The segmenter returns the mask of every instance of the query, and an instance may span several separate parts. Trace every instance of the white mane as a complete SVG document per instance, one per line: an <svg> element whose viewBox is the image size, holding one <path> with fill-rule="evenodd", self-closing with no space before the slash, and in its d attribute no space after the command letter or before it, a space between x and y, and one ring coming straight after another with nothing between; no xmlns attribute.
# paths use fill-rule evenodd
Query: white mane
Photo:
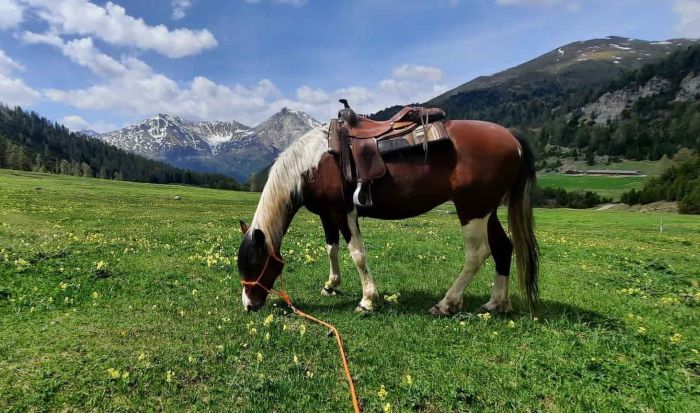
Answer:
<svg viewBox="0 0 700 413"><path fill-rule="evenodd" d="M323 125L308 132L299 138L283 152L279 156L271 168L267 182L264 188L250 227L261 229L266 236L269 243L274 247L279 247L284 233L284 227L290 208L291 202L300 195L302 187L302 174L317 166L322 156L327 150L328 125Z"/></svg>

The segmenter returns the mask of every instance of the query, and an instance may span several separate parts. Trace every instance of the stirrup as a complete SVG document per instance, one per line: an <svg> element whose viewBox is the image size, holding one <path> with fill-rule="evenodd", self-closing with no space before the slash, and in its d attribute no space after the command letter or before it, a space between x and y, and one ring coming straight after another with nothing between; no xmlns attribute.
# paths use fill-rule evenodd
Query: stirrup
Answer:
<svg viewBox="0 0 700 413"><path fill-rule="evenodd" d="M363 182L358 181L357 186L353 194L353 202L356 207L372 207L372 202L371 193L368 188L362 195L364 195L363 197L366 202L362 203L360 199L361 192L363 192Z"/></svg>

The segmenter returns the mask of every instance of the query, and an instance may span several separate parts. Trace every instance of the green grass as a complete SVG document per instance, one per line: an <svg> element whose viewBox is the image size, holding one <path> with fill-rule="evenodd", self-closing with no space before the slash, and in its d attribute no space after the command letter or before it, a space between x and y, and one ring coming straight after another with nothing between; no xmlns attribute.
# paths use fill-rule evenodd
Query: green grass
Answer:
<svg viewBox="0 0 700 413"><path fill-rule="evenodd" d="M251 218L257 201L256 194L0 171L0 411L191 411L276 412L350 411L350 404L334 341L319 327L287 314L281 301L273 298L258 314L243 313L234 257L240 238L237 220ZM382 296L401 293L397 304L384 303L372 316L352 312L360 298L359 279L346 253L340 262L344 277L341 296L324 298L319 293L328 271L319 219L304 211L296 217L283 246L287 286L298 307L336 325L344 337L353 374L366 412L380 411L387 402L397 411L636 411L691 412L700 410L699 372L700 220L697 216L664 215L664 235L658 235L659 214L557 210L537 210L537 232L542 250L541 287L542 307L532 316L513 293L515 312L507 317L479 318L472 312L487 300L494 269L490 260L466 292L464 313L450 318L432 318L424 312L443 295L461 268L464 252L456 216L436 211L414 219L393 222L361 220L371 267ZM382 385L388 393L383 401L378 393ZM267 327L263 322L271 313L275 319Z"/></svg>
<svg viewBox="0 0 700 413"><path fill-rule="evenodd" d="M641 189L645 178L641 177L584 176L574 175L552 174L545 174L538 176L538 184L542 187L563 188L569 191L593 191L605 197L613 198L617 202L622 194L632 189Z"/></svg>

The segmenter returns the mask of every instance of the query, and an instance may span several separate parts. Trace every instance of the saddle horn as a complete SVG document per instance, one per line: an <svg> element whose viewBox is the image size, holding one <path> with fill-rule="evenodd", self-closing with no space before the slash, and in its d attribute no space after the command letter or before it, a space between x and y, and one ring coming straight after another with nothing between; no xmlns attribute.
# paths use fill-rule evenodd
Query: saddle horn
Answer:
<svg viewBox="0 0 700 413"><path fill-rule="evenodd" d="M355 127L358 123L358 119L357 115L351 107L346 99L339 99L339 102L343 104L345 107L338 112L338 118L344 121L347 125L351 127Z"/></svg>

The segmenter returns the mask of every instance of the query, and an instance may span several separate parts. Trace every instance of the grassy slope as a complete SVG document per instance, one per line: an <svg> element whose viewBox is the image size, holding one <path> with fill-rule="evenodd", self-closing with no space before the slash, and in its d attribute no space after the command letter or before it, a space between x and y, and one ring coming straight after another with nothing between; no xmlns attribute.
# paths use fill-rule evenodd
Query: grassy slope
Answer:
<svg viewBox="0 0 700 413"><path fill-rule="evenodd" d="M621 194L632 189L641 189L645 178L643 177L619 177L597 176L585 176L554 174L545 174L538 177L538 184L542 187L551 187L555 188L560 187L570 191L593 191L605 197L610 197L614 200L619 200Z"/></svg>
<svg viewBox="0 0 700 413"><path fill-rule="evenodd" d="M195 411L349 411L349 402L334 343L321 329L284 315L279 300L254 315L240 310L240 289L232 257L240 240L237 218L251 218L258 195L171 186L160 186L0 171L0 410ZM395 411L503 410L582 411L698 411L699 324L698 319L700 220L695 216L664 215L665 234L658 236L659 214L550 210L536 211L542 255L541 291L544 302L535 320L516 299L514 315L483 320L469 312L487 300L494 266L489 262L466 292L466 312L453 318L430 318L424 311L439 299L459 271L464 255L456 216L434 212L415 219L393 222L362 220L371 266L382 294L402 293L398 304L387 304L371 317L352 312L360 297L359 280L346 253L341 260L345 294L329 299L318 294L328 270L318 218L304 212L297 216L284 243L288 287L298 306L335 324L343 334L361 397L368 413L390 401ZM383 402L377 393L383 384L389 394ZM262 325L269 313L276 317L270 326ZM120 378L111 379L108 368L119 370ZM95 269L98 261L105 261L107 272Z"/></svg>

